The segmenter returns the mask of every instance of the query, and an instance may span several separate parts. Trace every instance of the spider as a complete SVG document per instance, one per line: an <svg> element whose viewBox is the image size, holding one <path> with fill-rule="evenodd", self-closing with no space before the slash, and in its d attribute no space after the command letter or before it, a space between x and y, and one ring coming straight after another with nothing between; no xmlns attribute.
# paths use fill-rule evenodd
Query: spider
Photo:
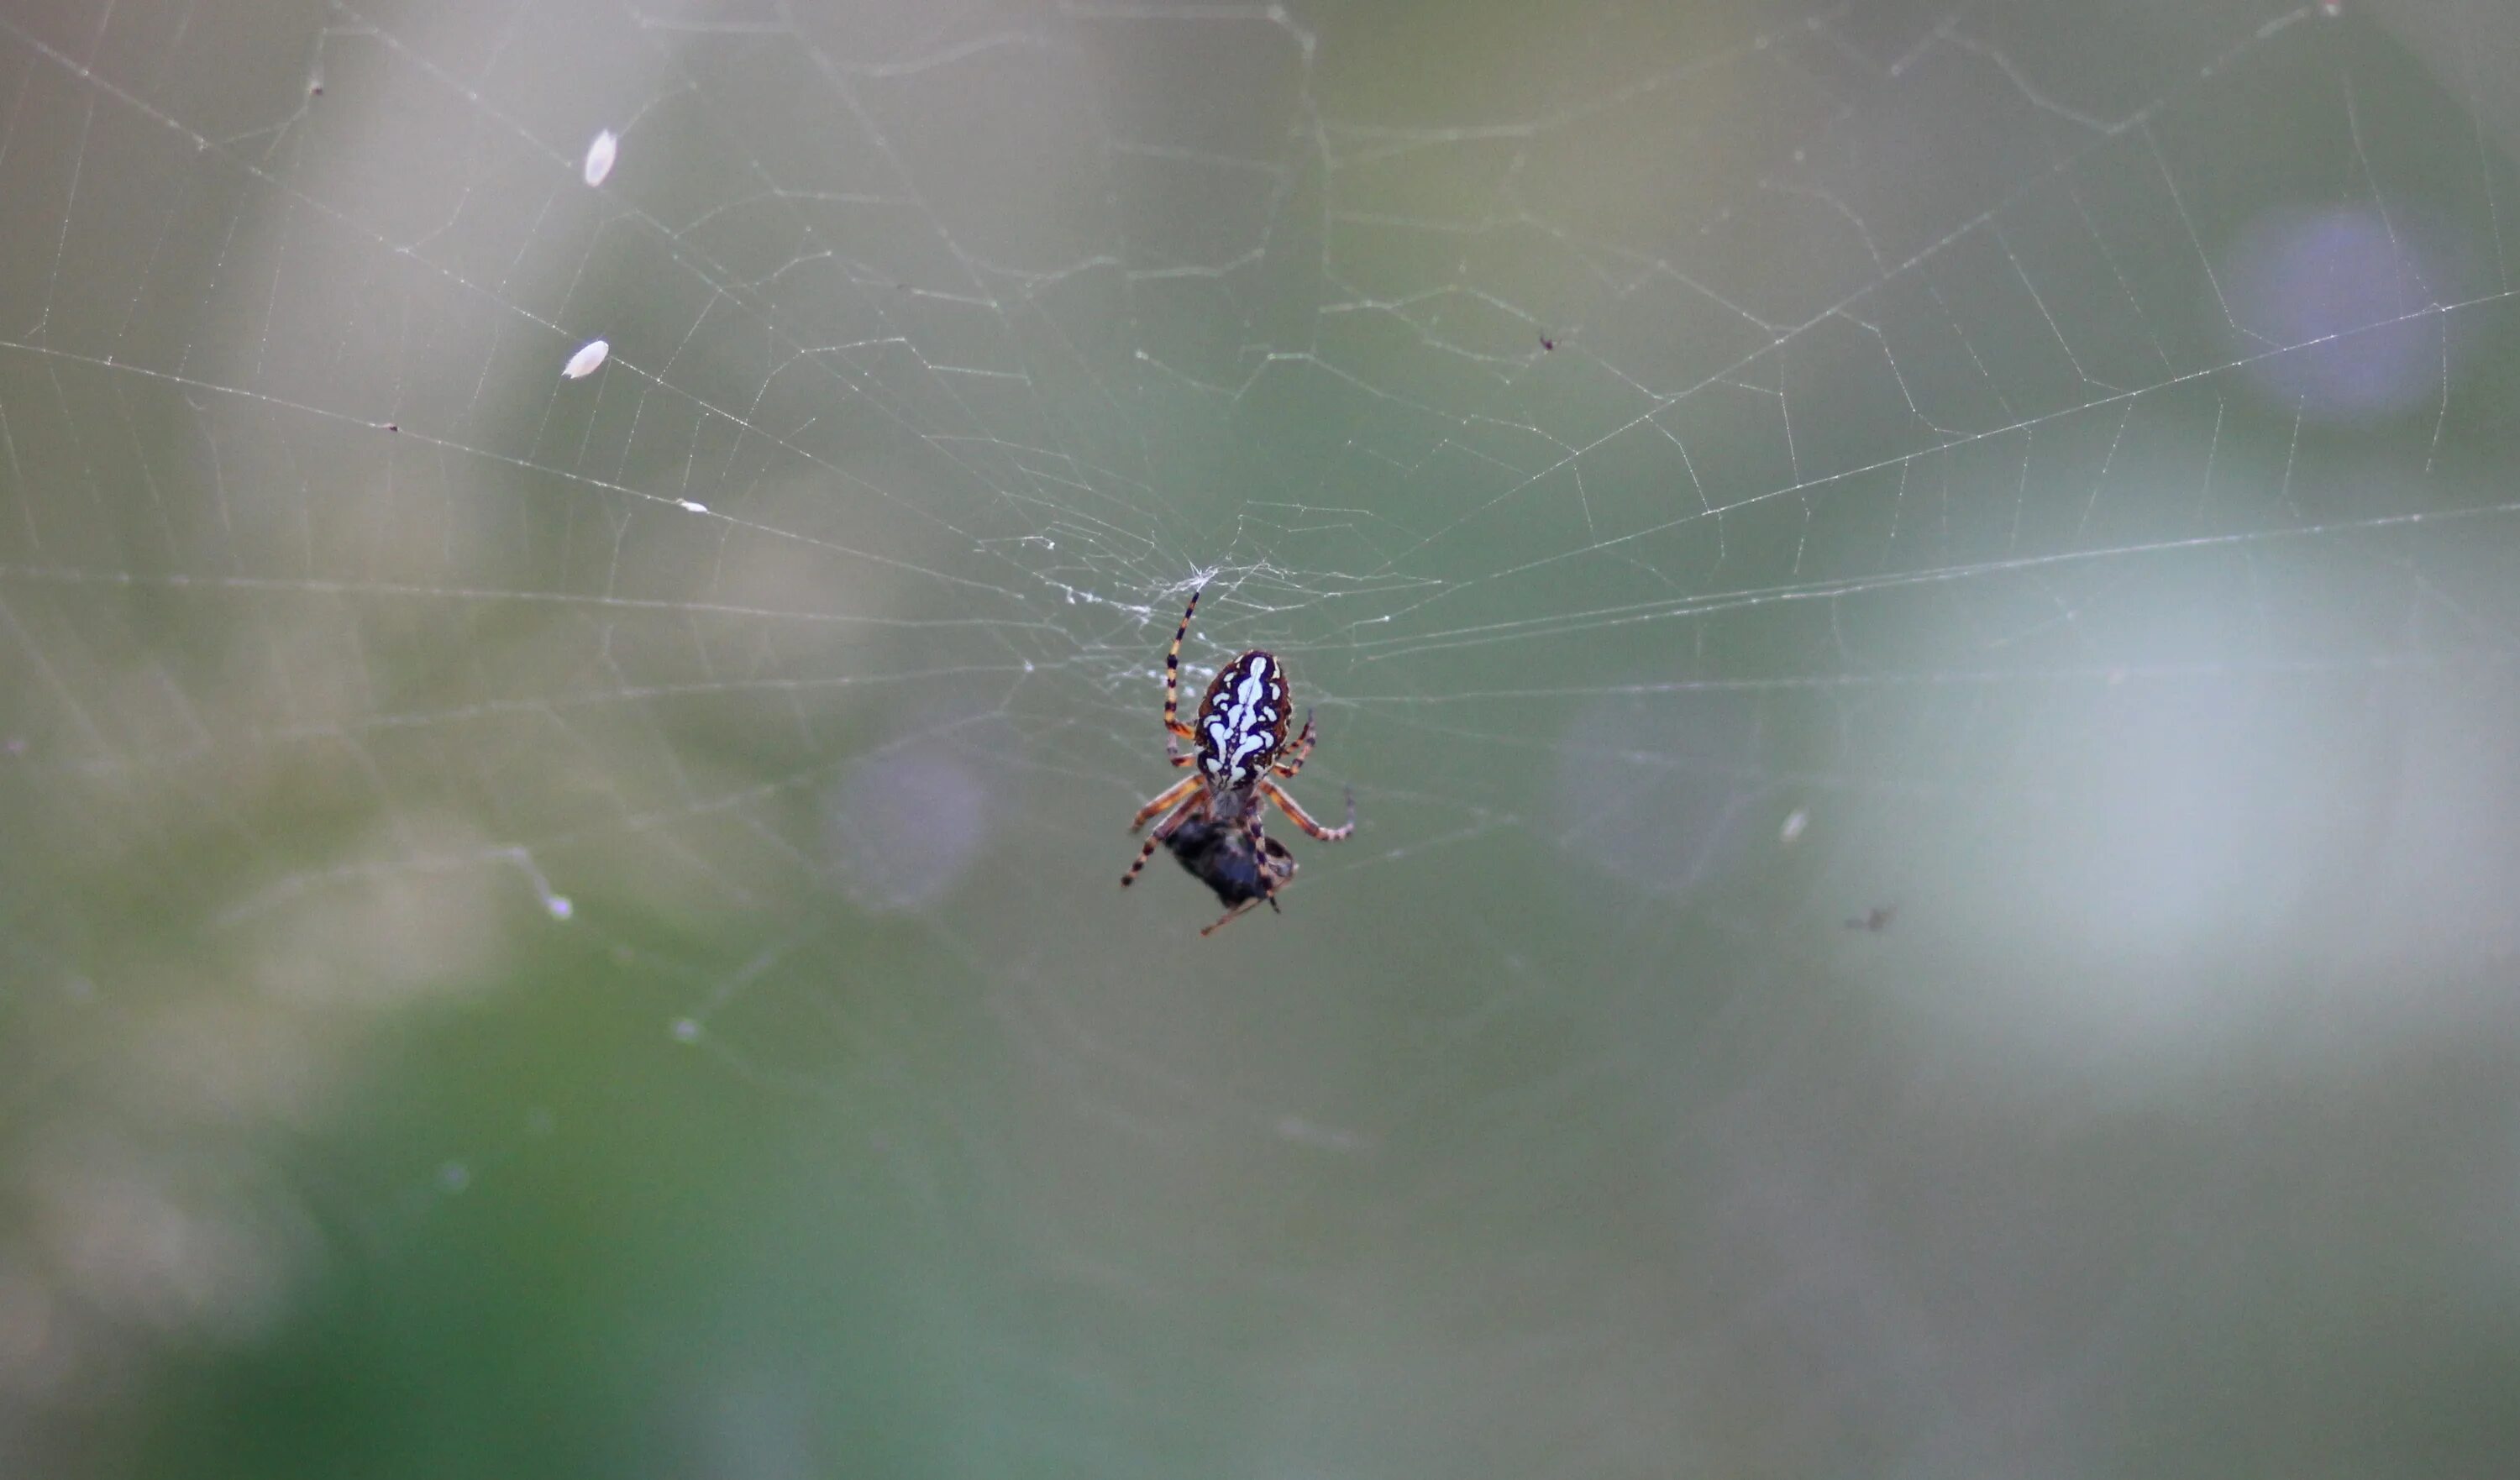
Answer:
<svg viewBox="0 0 2520 1480"><path fill-rule="evenodd" d="M1275 837L1264 838L1262 855L1265 863L1255 869L1246 834L1226 830L1203 817L1183 822L1164 842L1185 870L1208 885L1228 908L1227 914L1201 930L1202 935L1210 934L1266 898L1274 911L1279 908L1273 890L1282 888L1298 869L1294 860Z"/></svg>
<svg viewBox="0 0 2520 1480"><path fill-rule="evenodd" d="M1282 663L1266 650L1245 650L1220 669L1199 704L1196 728L1178 719L1179 656L1201 593L1193 591L1166 656L1163 714L1169 764L1193 772L1139 808L1129 830L1133 833L1159 818L1121 882L1131 885L1152 853L1191 824L1211 830L1204 841L1186 840L1175 853L1223 898L1229 892L1220 879L1257 893L1226 902L1236 905L1228 920L1258 900L1277 908L1275 893L1295 871L1291 858L1262 832L1265 804L1274 804L1308 834L1321 841L1339 841L1351 835L1357 821L1352 790L1347 797L1347 820L1340 828L1325 828L1304 812L1276 783L1296 776L1316 743L1312 713L1291 745L1287 742L1289 688ZM1195 743L1191 753L1178 748L1182 739Z"/></svg>

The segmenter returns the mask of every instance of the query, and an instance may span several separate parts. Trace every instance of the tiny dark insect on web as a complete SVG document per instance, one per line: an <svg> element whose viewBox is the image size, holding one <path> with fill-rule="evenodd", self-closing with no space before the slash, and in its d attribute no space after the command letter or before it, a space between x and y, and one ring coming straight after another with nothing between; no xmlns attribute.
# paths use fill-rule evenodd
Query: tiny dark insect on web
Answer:
<svg viewBox="0 0 2520 1480"><path fill-rule="evenodd" d="M1897 905L1873 906L1862 917L1846 919L1843 927L1876 933L1886 931L1895 919L1898 910Z"/></svg>

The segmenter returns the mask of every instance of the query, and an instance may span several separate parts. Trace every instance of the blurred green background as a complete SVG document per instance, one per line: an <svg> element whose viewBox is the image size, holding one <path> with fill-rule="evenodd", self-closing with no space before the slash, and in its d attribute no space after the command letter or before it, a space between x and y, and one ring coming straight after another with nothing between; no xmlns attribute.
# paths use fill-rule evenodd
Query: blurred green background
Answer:
<svg viewBox="0 0 2520 1480"><path fill-rule="evenodd" d="M2520 777L2515 779L2520 19L2486 4L1019 6L143 4L0 12L0 1473L40 1476L2493 1476L2520 1456ZM1362 830L1300 860L1285 905L1200 940L1211 899L1165 860L1124 896L1128 812L1168 781L1156 707L1163 644L1203 580L1191 681L1247 646L1282 652L1323 738L1295 794Z"/></svg>

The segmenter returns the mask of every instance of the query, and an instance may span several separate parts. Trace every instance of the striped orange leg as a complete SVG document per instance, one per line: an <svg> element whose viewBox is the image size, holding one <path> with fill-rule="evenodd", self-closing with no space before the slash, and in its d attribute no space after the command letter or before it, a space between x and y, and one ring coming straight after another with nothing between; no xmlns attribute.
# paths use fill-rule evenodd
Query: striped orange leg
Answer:
<svg viewBox="0 0 2520 1480"><path fill-rule="evenodd" d="M1263 832L1264 809L1255 802L1249 804L1245 824L1245 834L1261 882L1260 899L1269 903L1273 910L1279 910L1275 896L1280 880L1267 867L1269 843Z"/></svg>
<svg viewBox="0 0 2520 1480"><path fill-rule="evenodd" d="M1166 729L1174 737L1184 740L1195 740L1197 737L1192 729L1178 719L1179 653L1191 625L1199 598L1203 591L1202 587L1192 592L1180 625L1168 650L1165 663L1163 720Z"/></svg>
<svg viewBox="0 0 2520 1480"><path fill-rule="evenodd" d="M1308 707L1306 722L1293 744L1289 746L1286 754L1272 764L1271 773L1280 778L1292 779L1297 775L1314 747L1316 735L1313 712Z"/></svg>
<svg viewBox="0 0 2520 1480"><path fill-rule="evenodd" d="M1128 830L1133 835L1151 819L1176 806L1194 788L1200 785L1202 778L1189 777L1175 784L1143 806L1134 817Z"/></svg>
<svg viewBox="0 0 2520 1480"><path fill-rule="evenodd" d="M1343 840L1353 832L1356 823L1356 811L1352 789L1347 794L1347 815L1345 824L1335 829L1326 828L1314 820L1287 794L1269 780L1264 779L1257 783L1257 789L1308 834L1317 840L1328 842Z"/></svg>
<svg viewBox="0 0 2520 1480"><path fill-rule="evenodd" d="M1119 882L1124 889L1132 884L1153 852L1184 823L1204 809L1207 794L1198 787L1199 778L1192 776L1169 790L1165 796L1178 792L1187 793L1186 797L1150 831L1139 854Z"/></svg>

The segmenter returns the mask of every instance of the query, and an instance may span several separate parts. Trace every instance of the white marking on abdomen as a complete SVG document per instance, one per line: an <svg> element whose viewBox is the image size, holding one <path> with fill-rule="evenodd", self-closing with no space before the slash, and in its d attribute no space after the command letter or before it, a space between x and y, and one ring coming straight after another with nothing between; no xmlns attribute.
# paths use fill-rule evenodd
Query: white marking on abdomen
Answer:
<svg viewBox="0 0 2520 1480"><path fill-rule="evenodd" d="M1221 780L1230 785L1240 785L1251 775L1244 758L1267 749L1271 742L1271 731L1280 715L1271 701L1275 695L1267 654L1254 656L1248 668L1231 690L1220 693L1218 709L1208 717L1207 735Z"/></svg>

